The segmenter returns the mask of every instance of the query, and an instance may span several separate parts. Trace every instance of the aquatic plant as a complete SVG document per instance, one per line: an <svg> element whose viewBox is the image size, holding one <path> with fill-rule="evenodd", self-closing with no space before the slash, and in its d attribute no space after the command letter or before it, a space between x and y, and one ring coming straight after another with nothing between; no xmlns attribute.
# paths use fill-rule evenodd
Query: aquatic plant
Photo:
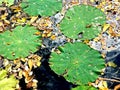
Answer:
<svg viewBox="0 0 120 90"><path fill-rule="evenodd" d="M84 86L86 85L82 85L74 88L71 89L74 90L97 90L97 89L91 86L86 86L88 85Z"/></svg>
<svg viewBox="0 0 120 90"><path fill-rule="evenodd" d="M23 26L17 26L16 28L11 31L8 30L3 33L0 33L0 55L1 55L6 58L12 60L17 59L15 58L20 58L28 56L31 53L33 53L38 50L38 49L41 44L40 35L36 35L37 32L40 32L33 27L27 26L21 27Z"/></svg>
<svg viewBox="0 0 120 90"><path fill-rule="evenodd" d="M85 44L77 42L76 43L72 44L74 43L68 43L64 45L64 46L59 49L62 52L59 54L55 52L52 52L51 57L49 62L52 69L54 71L59 75L62 75L67 80L72 83L81 85L82 84L88 84L89 82L93 82L100 74L101 69L105 68L104 67L104 61L99 52L91 48Z"/></svg>
<svg viewBox="0 0 120 90"><path fill-rule="evenodd" d="M22 4L21 5L24 11L30 15L34 15L33 16L37 15L46 16L50 16L56 13L56 12L61 10L62 6L62 0L23 0Z"/></svg>
<svg viewBox="0 0 120 90"><path fill-rule="evenodd" d="M61 22L60 25L60 29L64 35L70 38L75 39L80 37L78 36L82 34L82 38L80 39L90 39L94 38L101 32L102 26L105 22L106 21L106 17L104 13L99 9L98 8L86 5L76 5L78 6L74 6L67 11L64 18Z"/></svg>

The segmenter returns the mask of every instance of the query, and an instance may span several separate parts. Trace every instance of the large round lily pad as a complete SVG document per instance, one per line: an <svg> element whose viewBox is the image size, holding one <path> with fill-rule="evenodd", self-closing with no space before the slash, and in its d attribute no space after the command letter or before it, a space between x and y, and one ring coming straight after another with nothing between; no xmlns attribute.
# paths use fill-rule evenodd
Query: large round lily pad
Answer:
<svg viewBox="0 0 120 90"><path fill-rule="evenodd" d="M67 13L66 13L64 18L60 24L60 29L63 33L66 36L73 39L78 38L79 34L82 34L83 38L81 39L91 39L97 36L101 30L102 26L105 22L106 21L106 17L104 13L99 9L95 7L91 6L83 5L76 5L78 6L74 6L67 11Z"/></svg>
<svg viewBox="0 0 120 90"><path fill-rule="evenodd" d="M50 66L54 72L55 71L58 75L63 75L67 81L68 80L70 82L77 84L87 84L89 82L93 82L100 74L101 69L103 69L104 65L104 61L101 56L99 52L91 48L85 44L76 42L77 43L71 44L73 43L68 43L63 47L60 49L62 51L61 54L58 54L55 52L52 53L49 63L50 63Z"/></svg>
<svg viewBox="0 0 120 90"><path fill-rule="evenodd" d="M41 44L40 36L39 35L35 35L38 30L37 30L33 27L28 26L22 27L23 26L18 26L12 31L10 31L8 30L3 33L0 33L0 55L11 60L13 60L17 58L20 58L28 56L29 54L34 52L38 50L38 48Z"/></svg>
<svg viewBox="0 0 120 90"><path fill-rule="evenodd" d="M37 15L46 16L50 16L54 14L62 9L62 0L23 0L22 4L21 5L24 11L30 15L36 16Z"/></svg>

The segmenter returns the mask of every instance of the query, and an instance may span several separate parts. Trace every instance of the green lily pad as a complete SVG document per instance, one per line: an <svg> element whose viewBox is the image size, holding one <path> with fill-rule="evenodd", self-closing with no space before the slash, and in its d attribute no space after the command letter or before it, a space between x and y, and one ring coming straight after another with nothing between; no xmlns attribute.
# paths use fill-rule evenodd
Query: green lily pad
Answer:
<svg viewBox="0 0 120 90"><path fill-rule="evenodd" d="M71 44L73 43L68 43L63 47L60 49L62 51L61 54L57 54L56 52L52 52L51 57L49 62L50 64L51 69L57 73L59 75L61 75L65 77L65 79L69 81L70 82L77 84L88 84L88 82L92 82L97 79L100 74L101 69L105 68L104 67L104 61L99 52L91 48L85 44L76 42L77 43Z"/></svg>
<svg viewBox="0 0 120 90"><path fill-rule="evenodd" d="M79 85L81 86L78 86L74 88L71 89L73 90L97 90L97 89L91 86Z"/></svg>
<svg viewBox="0 0 120 90"><path fill-rule="evenodd" d="M8 59L13 60L17 58L20 58L28 56L31 53L33 53L38 50L38 49L41 44L40 36L39 35L35 35L36 31L37 32L39 31L37 30L33 27L27 26L23 27L21 26L17 26L12 32L8 30L3 33L0 33L0 55L3 56Z"/></svg>
<svg viewBox="0 0 120 90"><path fill-rule="evenodd" d="M62 6L62 0L23 0L22 4L21 5L24 11L30 15L36 16L37 15L46 16L50 16L56 13L56 12L61 10Z"/></svg>
<svg viewBox="0 0 120 90"><path fill-rule="evenodd" d="M106 17L104 13L99 9L95 7L86 5L76 5L78 6L74 6L67 11L67 13L66 13L64 18L60 24L60 29L63 33L66 36L70 38L74 39L79 37L79 34L82 34L83 37L81 39L85 40L86 39L91 39L96 37L99 33L100 32L101 32L102 25L105 23L106 19Z"/></svg>

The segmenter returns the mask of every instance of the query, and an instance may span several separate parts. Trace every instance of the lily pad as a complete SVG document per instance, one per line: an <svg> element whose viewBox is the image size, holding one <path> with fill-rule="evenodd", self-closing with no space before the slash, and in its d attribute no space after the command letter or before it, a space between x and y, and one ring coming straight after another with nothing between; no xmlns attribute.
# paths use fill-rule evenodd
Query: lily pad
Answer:
<svg viewBox="0 0 120 90"><path fill-rule="evenodd" d="M72 89L73 90L97 90L97 89L91 86L79 85L81 86L78 86Z"/></svg>
<svg viewBox="0 0 120 90"><path fill-rule="evenodd" d="M101 10L95 7L86 5L76 5L78 6L74 6L67 11L64 18L60 24L60 29L63 33L66 36L73 39L79 38L79 34L82 34L82 38L80 38L84 40L87 39L91 39L96 37L102 29L102 25L104 24L106 20L106 16L105 15Z"/></svg>
<svg viewBox="0 0 120 90"><path fill-rule="evenodd" d="M30 15L36 16L37 15L46 16L50 16L56 13L56 12L61 10L62 6L62 0L23 0L22 4L21 5L24 11Z"/></svg>
<svg viewBox="0 0 120 90"><path fill-rule="evenodd" d="M71 44L73 43L68 43L63 47L59 50L61 50L61 53L59 54L55 53L57 52L52 52L52 54L49 62L50 64L51 69L57 73L59 75L61 75L65 77L65 79L69 81L70 82L77 84L88 84L88 82L93 82L100 74L101 69L105 68L104 67L104 61L99 52L91 48L85 44L76 42L77 43Z"/></svg>
<svg viewBox="0 0 120 90"><path fill-rule="evenodd" d="M28 26L22 27L23 26L18 26L12 31L10 31L8 30L3 33L0 33L0 55L8 59L13 60L17 58L20 58L28 56L31 53L33 53L38 50L38 49L41 44L40 35L35 35L36 32L40 32L33 27Z"/></svg>

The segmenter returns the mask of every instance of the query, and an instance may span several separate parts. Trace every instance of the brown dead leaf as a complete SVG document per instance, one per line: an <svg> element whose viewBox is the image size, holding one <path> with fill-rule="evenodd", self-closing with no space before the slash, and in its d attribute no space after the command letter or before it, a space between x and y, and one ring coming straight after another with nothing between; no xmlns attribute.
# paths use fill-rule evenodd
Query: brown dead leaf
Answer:
<svg viewBox="0 0 120 90"><path fill-rule="evenodd" d="M52 30L53 28L52 29L52 24L53 24L49 17L44 17L42 18L41 18L36 21L38 29L40 30L44 30L48 29Z"/></svg>
<svg viewBox="0 0 120 90"><path fill-rule="evenodd" d="M18 5L14 5L10 6L10 9L14 12L18 12L22 11L20 6Z"/></svg>
<svg viewBox="0 0 120 90"><path fill-rule="evenodd" d="M117 36L117 32L116 34L111 26L108 31L108 34L112 35L110 36L116 37Z"/></svg>
<svg viewBox="0 0 120 90"><path fill-rule="evenodd" d="M27 83L32 81L33 80L33 76L29 76L25 78L25 82Z"/></svg>
<svg viewBox="0 0 120 90"><path fill-rule="evenodd" d="M114 89L115 90L120 90L120 84L119 84L115 86Z"/></svg>
<svg viewBox="0 0 120 90"><path fill-rule="evenodd" d="M27 83L26 87L29 88L31 88L33 83L32 80L31 82Z"/></svg>

